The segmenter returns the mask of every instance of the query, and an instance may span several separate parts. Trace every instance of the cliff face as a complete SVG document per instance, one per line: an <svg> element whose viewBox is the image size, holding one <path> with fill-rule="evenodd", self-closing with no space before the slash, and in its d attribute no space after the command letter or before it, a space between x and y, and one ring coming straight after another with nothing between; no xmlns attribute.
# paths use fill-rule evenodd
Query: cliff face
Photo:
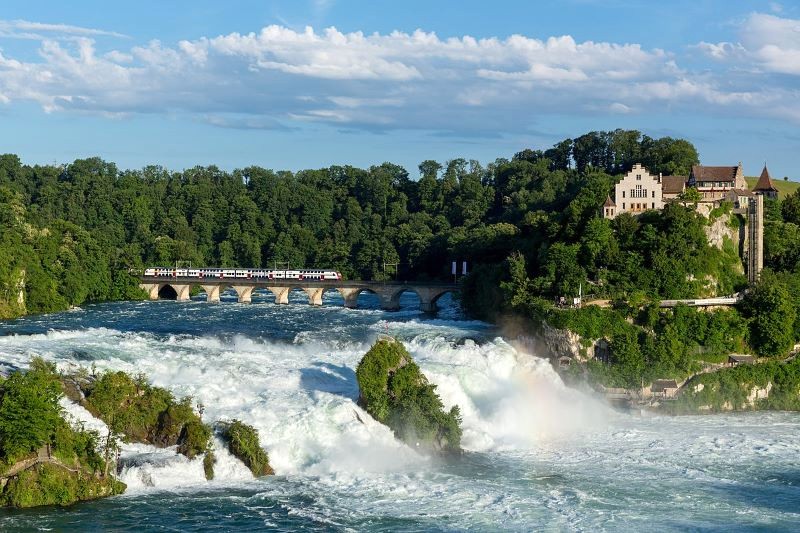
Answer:
<svg viewBox="0 0 800 533"><path fill-rule="evenodd" d="M773 361L722 369L716 372L699 375L690 380L681 391L673 405L665 407L676 413L689 413L752 410L800 410L800 358L785 362Z"/></svg>
<svg viewBox="0 0 800 533"><path fill-rule="evenodd" d="M579 334L567 329L559 329L551 326L543 321L539 330L531 335L518 336L517 340L527 351L538 356L553 359L557 359L561 357L569 357L578 361L588 361L592 357L595 341L586 341Z"/></svg>
<svg viewBox="0 0 800 533"><path fill-rule="evenodd" d="M711 219L709 225L705 227L705 233L710 245L722 250L725 244L726 239L735 244L738 250L740 246L740 239L739 220L735 214L727 213Z"/></svg>

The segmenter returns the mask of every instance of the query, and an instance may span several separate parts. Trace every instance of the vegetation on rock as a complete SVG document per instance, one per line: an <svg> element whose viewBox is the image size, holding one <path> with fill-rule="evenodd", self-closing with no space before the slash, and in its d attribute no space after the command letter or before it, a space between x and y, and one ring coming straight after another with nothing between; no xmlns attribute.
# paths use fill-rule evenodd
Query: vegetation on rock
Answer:
<svg viewBox="0 0 800 533"><path fill-rule="evenodd" d="M711 373L698 375L688 382L675 402L670 402L664 407L672 412L682 414L739 410L758 410L762 409L785 410L800 410L800 357L786 363L773 360L753 365L741 365Z"/></svg>
<svg viewBox="0 0 800 533"><path fill-rule="evenodd" d="M268 456L261 446L257 430L253 427L237 420L227 423L218 423L219 432L222 439L228 446L230 452L244 463L251 471L256 478L267 475L273 475L274 471L270 465Z"/></svg>
<svg viewBox="0 0 800 533"><path fill-rule="evenodd" d="M191 398L176 399L168 390L150 385L144 375L132 377L122 371L114 372L104 372L98 379L83 378L77 382L84 396L82 403L92 414L106 422L113 434L122 437L125 441L146 443L161 447L177 446L177 451L190 459L206 453L204 464L207 478L213 478L212 430L193 410Z"/></svg>
<svg viewBox="0 0 800 533"><path fill-rule="evenodd" d="M397 437L413 447L418 447L425 451L452 453L460 453L461 427L459 406L453 406L449 412L445 411L441 400L435 391L436 387L428 382L403 345L395 340L379 339L359 362L356 373L360 391L359 404L378 421L390 427Z"/></svg>
<svg viewBox="0 0 800 533"><path fill-rule="evenodd" d="M30 507L42 505L68 505L76 502L122 493L126 486L108 474L108 461L99 451L99 436L94 432L74 428L65 419L59 401L63 393L54 366L34 358L28 371L16 371L0 383L0 505L18 507Z"/></svg>

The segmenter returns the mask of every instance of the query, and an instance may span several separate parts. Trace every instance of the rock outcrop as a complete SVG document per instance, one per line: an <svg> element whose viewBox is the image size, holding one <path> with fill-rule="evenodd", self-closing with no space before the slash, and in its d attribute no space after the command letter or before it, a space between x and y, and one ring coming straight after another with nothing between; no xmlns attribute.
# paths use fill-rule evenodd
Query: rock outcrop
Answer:
<svg viewBox="0 0 800 533"><path fill-rule="evenodd" d="M374 418L392 429L396 437L413 447L427 453L448 454L460 453L461 427L459 406L452 407L449 412L445 411L440 398L435 391L435 385L430 384L401 343L391 338L383 338L378 340L360 361L356 373L360 393L358 403Z"/></svg>
<svg viewBox="0 0 800 533"><path fill-rule="evenodd" d="M230 422L217 422L216 427L222 440L226 443L231 454L243 462L251 471L255 477L273 475L274 471L270 465L268 456L261 446L257 430L253 427L237 420Z"/></svg>
<svg viewBox="0 0 800 533"><path fill-rule="evenodd" d="M211 443L212 431L210 426L203 423L199 415L195 413L189 398L176 400L170 392L162 388L151 386L143 376L132 377L123 372L107 372L96 378L75 374L61 378L67 396L84 407L94 416L104 421L113 433L125 441L149 444L159 447L177 446L177 451L190 459L204 454L204 466L207 479L212 479L214 458Z"/></svg>

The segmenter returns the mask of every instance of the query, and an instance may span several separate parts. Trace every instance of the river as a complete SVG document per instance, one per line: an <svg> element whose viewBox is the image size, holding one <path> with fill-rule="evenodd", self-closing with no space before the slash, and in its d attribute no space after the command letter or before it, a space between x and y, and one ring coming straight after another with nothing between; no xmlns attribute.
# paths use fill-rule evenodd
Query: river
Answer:
<svg viewBox="0 0 800 533"><path fill-rule="evenodd" d="M447 295L436 318L420 315L411 296L404 296L399 312L385 312L366 294L360 298L362 309L343 309L340 298L326 292L324 307L311 308L294 292L289 306L274 306L269 295L255 294L253 304L237 304L233 295L224 295L222 303L134 302L98 304L62 313L0 322L0 364L5 369L24 367L32 356L39 355L65 368L80 366L145 373L152 382L203 405L205 421L238 418L257 428L277 475L255 480L237 460L221 452L215 481L204 480L201 462L145 446L125 446L122 479L130 486L126 495L64 508L0 512L0 529L152 531L217 530L419 531L646 530L798 530L800 517L800 414L771 412L689 417L634 416L614 411L598 401L564 386L547 361L515 348L490 325L465 319ZM385 332L403 341L448 406L459 404L463 417L465 455L453 461L422 458L356 407L355 367L374 339Z"/></svg>

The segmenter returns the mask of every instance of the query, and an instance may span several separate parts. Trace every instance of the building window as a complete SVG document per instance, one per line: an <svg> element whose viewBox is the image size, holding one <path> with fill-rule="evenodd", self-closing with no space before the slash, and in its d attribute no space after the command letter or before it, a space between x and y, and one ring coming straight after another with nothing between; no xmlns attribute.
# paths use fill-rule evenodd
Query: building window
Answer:
<svg viewBox="0 0 800 533"><path fill-rule="evenodd" d="M655 204L653 201L652 205L652 209L655 209Z"/></svg>
<svg viewBox="0 0 800 533"><path fill-rule="evenodd" d="M636 176L636 180L639 181L641 181L642 177L641 174L637 174Z"/></svg>
<svg viewBox="0 0 800 533"><path fill-rule="evenodd" d="M625 191L622 191L622 198L625 198Z"/></svg>
<svg viewBox="0 0 800 533"><path fill-rule="evenodd" d="M622 205L622 209L624 210L626 206L626 205L623 201Z"/></svg>
<svg viewBox="0 0 800 533"><path fill-rule="evenodd" d="M652 191L652 198L655 198L655 191Z"/></svg>

